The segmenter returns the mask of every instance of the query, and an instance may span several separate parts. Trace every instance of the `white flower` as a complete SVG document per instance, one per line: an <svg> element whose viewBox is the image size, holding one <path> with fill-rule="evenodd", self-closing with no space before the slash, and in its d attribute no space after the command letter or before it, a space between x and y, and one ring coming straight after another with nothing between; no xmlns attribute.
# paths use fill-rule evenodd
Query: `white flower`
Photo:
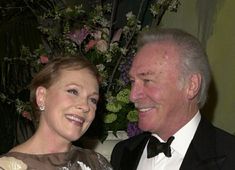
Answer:
<svg viewBox="0 0 235 170"><path fill-rule="evenodd" d="M105 68L104 64L99 64L95 66L97 67L97 68L100 72L104 70Z"/></svg>
<svg viewBox="0 0 235 170"><path fill-rule="evenodd" d="M80 166L82 170L91 170L91 168L85 165L83 162L77 161L77 162Z"/></svg>
<svg viewBox="0 0 235 170"><path fill-rule="evenodd" d="M133 13L132 12L133 11L128 12L126 15L127 19L131 19L131 18L135 17Z"/></svg>
<svg viewBox="0 0 235 170"><path fill-rule="evenodd" d="M5 157L0 158L0 169L3 168L5 170L25 170L27 169L27 165L25 164L20 160L13 157L7 157L3 156Z"/></svg>
<svg viewBox="0 0 235 170"><path fill-rule="evenodd" d="M108 43L104 40L99 40L96 44L96 46L97 50L98 50L103 53L107 51L108 47Z"/></svg>

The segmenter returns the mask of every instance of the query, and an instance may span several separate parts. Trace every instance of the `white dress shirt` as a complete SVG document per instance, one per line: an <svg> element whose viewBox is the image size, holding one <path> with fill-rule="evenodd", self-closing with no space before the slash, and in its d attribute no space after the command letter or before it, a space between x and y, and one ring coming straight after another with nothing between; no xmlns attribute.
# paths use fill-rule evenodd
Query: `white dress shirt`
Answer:
<svg viewBox="0 0 235 170"><path fill-rule="evenodd" d="M171 157L167 157L162 153L161 153L156 156L152 158L147 158L147 143L146 145L140 160L137 170L179 170L180 167L182 163L187 150L195 133L201 118L199 111L198 112L189 122L173 135L175 138L171 144L171 152L172 156ZM162 142L164 141L158 136L159 135L154 134L151 134L156 137Z"/></svg>

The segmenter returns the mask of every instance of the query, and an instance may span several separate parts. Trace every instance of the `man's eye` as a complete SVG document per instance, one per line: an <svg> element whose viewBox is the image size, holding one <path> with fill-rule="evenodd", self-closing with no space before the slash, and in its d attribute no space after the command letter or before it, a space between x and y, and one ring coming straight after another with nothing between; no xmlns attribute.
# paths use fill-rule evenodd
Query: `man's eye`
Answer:
<svg viewBox="0 0 235 170"><path fill-rule="evenodd" d="M151 80L148 79L144 79L143 82L146 83L150 82Z"/></svg>
<svg viewBox="0 0 235 170"><path fill-rule="evenodd" d="M130 78L130 83L133 84L135 83L135 81L131 79Z"/></svg>
<svg viewBox="0 0 235 170"><path fill-rule="evenodd" d="M78 95L78 91L75 89L71 89L67 90L68 92L69 93L74 95Z"/></svg>

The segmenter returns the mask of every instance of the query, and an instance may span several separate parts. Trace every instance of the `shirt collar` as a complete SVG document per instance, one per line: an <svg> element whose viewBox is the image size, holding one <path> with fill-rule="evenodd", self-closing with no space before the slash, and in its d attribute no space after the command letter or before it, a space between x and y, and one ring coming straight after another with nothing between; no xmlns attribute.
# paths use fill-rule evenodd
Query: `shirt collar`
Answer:
<svg viewBox="0 0 235 170"><path fill-rule="evenodd" d="M201 116L199 110L196 115L185 125L178 131L173 135L175 138L172 143L171 146L173 149L183 156L185 155L188 148L195 133L201 119Z"/></svg>
<svg viewBox="0 0 235 170"><path fill-rule="evenodd" d="M184 157L194 135L199 124L201 117L199 110L192 119L185 125L173 135L175 138L172 143L171 146L172 149L180 154ZM151 134L156 137L162 142L164 141L156 134Z"/></svg>

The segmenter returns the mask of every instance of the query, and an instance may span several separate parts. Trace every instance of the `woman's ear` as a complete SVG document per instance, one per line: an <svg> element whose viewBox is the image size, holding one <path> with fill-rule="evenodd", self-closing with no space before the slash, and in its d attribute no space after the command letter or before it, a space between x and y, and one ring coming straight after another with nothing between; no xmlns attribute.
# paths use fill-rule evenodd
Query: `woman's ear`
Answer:
<svg viewBox="0 0 235 170"><path fill-rule="evenodd" d="M189 77L188 84L187 93L188 99L192 99L196 97L200 89L201 85L201 74L199 73L195 73L193 74Z"/></svg>
<svg viewBox="0 0 235 170"><path fill-rule="evenodd" d="M46 93L46 88L42 86L39 86L36 90L36 101L39 108L41 107L45 107L45 103Z"/></svg>

